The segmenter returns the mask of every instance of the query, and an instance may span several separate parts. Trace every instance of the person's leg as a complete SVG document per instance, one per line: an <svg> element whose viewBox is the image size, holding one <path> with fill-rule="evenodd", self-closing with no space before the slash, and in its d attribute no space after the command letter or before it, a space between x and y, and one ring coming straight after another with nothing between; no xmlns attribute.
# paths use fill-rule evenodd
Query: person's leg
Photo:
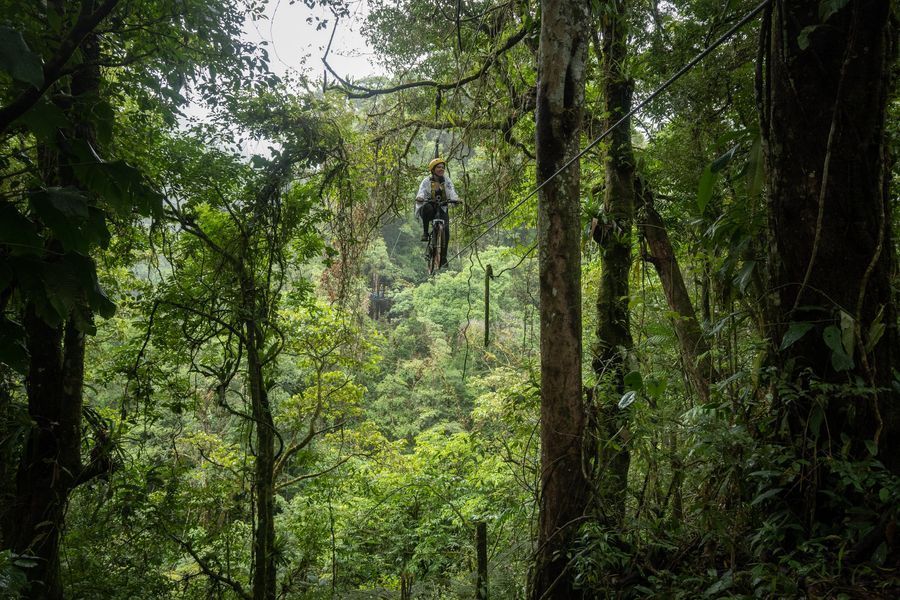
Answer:
<svg viewBox="0 0 900 600"><path fill-rule="evenodd" d="M429 226L435 215L436 207L430 203L425 203L420 210L420 214L423 224L423 232L422 241L428 241Z"/></svg>

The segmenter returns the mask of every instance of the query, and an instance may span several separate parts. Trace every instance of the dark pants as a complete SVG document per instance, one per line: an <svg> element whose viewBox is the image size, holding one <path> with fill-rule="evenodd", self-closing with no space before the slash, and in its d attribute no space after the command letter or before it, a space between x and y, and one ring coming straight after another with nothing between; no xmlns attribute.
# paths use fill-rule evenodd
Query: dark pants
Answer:
<svg viewBox="0 0 900 600"><path fill-rule="evenodd" d="M446 258L449 239L449 216L447 210L432 203L427 202L422 205L419 213L423 223L423 232L427 235L429 231L429 226L434 218L440 218L444 220L442 247L442 265L446 263Z"/></svg>

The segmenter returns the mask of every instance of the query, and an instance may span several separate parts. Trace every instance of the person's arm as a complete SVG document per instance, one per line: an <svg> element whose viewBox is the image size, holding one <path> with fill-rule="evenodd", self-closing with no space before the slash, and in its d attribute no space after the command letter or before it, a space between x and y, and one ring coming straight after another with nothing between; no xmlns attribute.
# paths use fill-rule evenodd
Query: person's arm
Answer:
<svg viewBox="0 0 900 600"><path fill-rule="evenodd" d="M430 193L430 183L429 178L425 178L421 183L416 197L416 201L417 205L423 203L428 197Z"/></svg>

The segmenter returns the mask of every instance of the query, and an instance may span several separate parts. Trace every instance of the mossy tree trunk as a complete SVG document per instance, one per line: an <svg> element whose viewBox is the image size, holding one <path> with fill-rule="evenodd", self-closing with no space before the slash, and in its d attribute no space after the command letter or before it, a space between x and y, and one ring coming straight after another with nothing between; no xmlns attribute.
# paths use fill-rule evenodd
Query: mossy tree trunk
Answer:
<svg viewBox="0 0 900 600"><path fill-rule="evenodd" d="M597 407L599 456L597 468L598 509L608 525L619 526L623 521L630 459L627 409L619 409L619 401L625 391L624 378L628 369L627 361L633 345L630 327L630 292L629 279L632 257L632 235L635 199L634 178L635 169L629 119L611 132L605 163L604 232L600 253L602 269L596 304L597 324L592 363L598 382L594 398ZM625 75L624 64L627 53L627 0L611 0L601 17L602 84L605 107L604 130L610 127L631 109L633 82Z"/></svg>
<svg viewBox="0 0 900 600"><path fill-rule="evenodd" d="M18 554L32 557L36 564L26 570L30 598L54 600L63 598L59 553L66 508L71 491L90 476L82 464L82 416L86 321L90 321L90 310L84 301L77 323L74 314L62 323L52 323L33 300L25 305L23 321L29 358L26 386L29 416L32 422L17 468L15 492L5 521L4 544ZM73 127L62 136L71 140L83 140L97 148L93 125L86 118L100 91L99 42L97 34L88 33L80 46L80 64L69 80L56 84L58 106L69 113ZM45 146L39 150L43 186L79 188L80 184L68 164L73 159L56 148ZM61 261L64 255L62 244L51 237L47 262ZM66 2L60 1L49 5L61 15L65 13ZM85 10L93 10L94 0L85 0Z"/></svg>
<svg viewBox="0 0 900 600"><path fill-rule="evenodd" d="M533 599L567 599L583 597L575 587L574 574L568 567L567 554L589 502L589 485L583 464L586 417L581 377L582 344L580 238L580 170L577 162L550 181L551 176L579 151L584 85L586 51L589 39L589 3L543 0L542 5L536 119L537 183L549 180L540 192L538 206L538 230L541 330L541 483L538 543L530 593Z"/></svg>
<svg viewBox="0 0 900 600"><path fill-rule="evenodd" d="M638 211L638 227L646 247L642 258L652 264L660 280L668 306L673 315L673 323L687 377L695 392L702 402L708 402L710 395L710 383L718 378L711 359L709 342L704 336L701 328L665 223L655 207L653 193L643 181L636 179L635 188Z"/></svg>
<svg viewBox="0 0 900 600"><path fill-rule="evenodd" d="M252 315L243 323L247 350L247 376L249 384L252 413L256 435L256 451L254 473L255 524L253 534L253 563L254 569L252 587L252 600L274 600L276 596L276 579L274 507L275 427L263 371L263 353L265 349L265 337L257 320L259 309L254 282L250 278L242 286L242 301L245 314Z"/></svg>
<svg viewBox="0 0 900 600"><path fill-rule="evenodd" d="M776 350L778 366L796 392L776 394L776 422L785 425L778 438L795 445L808 462L791 493L790 504L806 519L821 518L830 476L818 456L839 456L847 450L850 459L864 459L875 442L880 460L895 474L900 472L900 412L893 384L898 355L895 308L891 285L895 254L891 231L891 204L888 190L889 162L885 133L885 114L895 53L896 29L889 0L853 0L824 16L818 0L775 0L762 34L767 67L759 83L761 120L766 152L772 282L770 342Z"/></svg>

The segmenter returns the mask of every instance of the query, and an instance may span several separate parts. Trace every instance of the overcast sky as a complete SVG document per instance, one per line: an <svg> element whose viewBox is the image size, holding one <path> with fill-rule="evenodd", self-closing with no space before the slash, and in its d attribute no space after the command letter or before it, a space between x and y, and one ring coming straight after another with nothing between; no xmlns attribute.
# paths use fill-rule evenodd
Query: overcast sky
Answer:
<svg viewBox="0 0 900 600"><path fill-rule="evenodd" d="M266 9L268 20L247 24L246 33L247 41L267 41L270 57L270 69L281 76L291 71L304 71L312 78L321 78L323 70L321 59L333 30L335 20L328 10L321 7L310 9L300 0L292 3L288 0L271 0ZM361 32L367 8L365 0L360 0L350 4L351 16L340 20L328 57L329 63L340 75L356 78L383 73ZM328 20L328 27L316 31L316 17ZM306 22L310 17L314 18L312 23Z"/></svg>

